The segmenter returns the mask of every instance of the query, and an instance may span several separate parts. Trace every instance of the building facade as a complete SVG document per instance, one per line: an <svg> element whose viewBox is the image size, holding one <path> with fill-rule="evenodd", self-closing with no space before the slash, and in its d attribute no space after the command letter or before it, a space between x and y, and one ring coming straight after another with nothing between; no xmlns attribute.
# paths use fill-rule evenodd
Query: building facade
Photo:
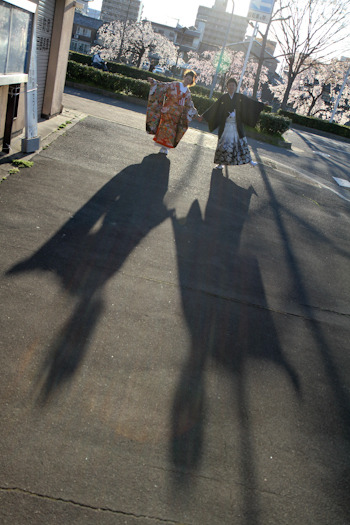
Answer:
<svg viewBox="0 0 350 525"><path fill-rule="evenodd" d="M228 0L215 0L215 5L211 8L200 5L198 8L195 25L201 33L201 43L199 47L199 52L206 50L216 50L222 47L227 35L227 44L236 43L243 41L247 30L248 22L246 17L235 15L231 15L231 13L226 11ZM229 25L230 27L228 35L227 34Z"/></svg>
<svg viewBox="0 0 350 525"><path fill-rule="evenodd" d="M116 20L125 21L137 22L141 20L143 7L143 3L139 0L103 0L101 9L101 13L100 17L103 22L111 22Z"/></svg>
<svg viewBox="0 0 350 525"><path fill-rule="evenodd" d="M104 22L95 18L87 16L81 13L76 11L74 16L72 37L70 45L70 49L77 52L86 54L90 54L92 45L93 47L96 43L98 30Z"/></svg>
<svg viewBox="0 0 350 525"><path fill-rule="evenodd" d="M192 50L197 51L200 43L201 37L201 32L194 27L183 27L179 25L175 27L162 24L154 22L150 22L154 31L157 33L162 35L179 47L181 52L186 52Z"/></svg>
<svg viewBox="0 0 350 525"><path fill-rule="evenodd" d="M62 112L62 100L64 88L75 6L71 0L40 0L21 2L21 0L1 0L0 20L2 40L7 48L5 61L1 61L0 80L0 139L3 145L3 149L9 145L11 137L23 131L26 124L25 106L26 86L28 82L29 50L35 46L36 66L36 107L32 107L38 118L50 118ZM13 28L11 20L15 18L22 20L27 7L34 4L33 18L28 26L31 36L25 43L24 47L28 54L25 61L21 63L21 51L19 44L23 39L15 39L9 35ZM34 41L32 29L35 25L36 38ZM14 10L11 16L7 16L10 10ZM24 35L24 26L21 30L21 35ZM6 58L12 57L11 61Z"/></svg>

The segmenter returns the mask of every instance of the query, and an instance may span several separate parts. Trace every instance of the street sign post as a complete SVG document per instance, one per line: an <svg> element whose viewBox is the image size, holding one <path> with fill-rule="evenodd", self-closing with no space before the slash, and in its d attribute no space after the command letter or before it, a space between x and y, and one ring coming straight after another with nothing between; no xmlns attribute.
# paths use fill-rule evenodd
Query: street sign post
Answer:
<svg viewBox="0 0 350 525"><path fill-rule="evenodd" d="M274 5L275 0L251 0L247 17L250 20L255 20L255 21L267 24L271 17Z"/></svg>

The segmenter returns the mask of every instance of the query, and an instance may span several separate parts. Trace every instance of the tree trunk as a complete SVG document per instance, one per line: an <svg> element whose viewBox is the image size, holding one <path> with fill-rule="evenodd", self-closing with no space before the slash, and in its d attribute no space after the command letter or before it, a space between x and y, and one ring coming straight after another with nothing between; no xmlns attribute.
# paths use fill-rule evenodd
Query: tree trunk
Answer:
<svg viewBox="0 0 350 525"><path fill-rule="evenodd" d="M285 110L287 106L288 101L290 92L294 81L296 76L290 75L288 79L288 81L285 93L284 94L283 100L281 105L281 109Z"/></svg>
<svg viewBox="0 0 350 525"><path fill-rule="evenodd" d="M144 47L143 50L140 50L138 56L136 67L138 67L139 68L143 57L145 52L145 51Z"/></svg>
<svg viewBox="0 0 350 525"><path fill-rule="evenodd" d="M264 60L266 44L267 44L267 39L270 26L272 21L272 17L271 16L265 32L262 42L261 50L256 74L255 79L253 90L253 98L256 99L259 83L262 68Z"/></svg>
<svg viewBox="0 0 350 525"><path fill-rule="evenodd" d="M307 115L308 116L312 115L311 114L311 112L315 105L318 98L319 97L312 97L312 102L308 110Z"/></svg>

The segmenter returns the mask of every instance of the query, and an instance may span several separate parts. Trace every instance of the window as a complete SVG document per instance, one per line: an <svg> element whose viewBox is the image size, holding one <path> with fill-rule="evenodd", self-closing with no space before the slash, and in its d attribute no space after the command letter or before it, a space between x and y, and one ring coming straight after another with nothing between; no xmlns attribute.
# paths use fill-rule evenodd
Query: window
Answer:
<svg viewBox="0 0 350 525"><path fill-rule="evenodd" d="M81 26L78 26L77 29L77 34L87 37L91 37L91 30Z"/></svg>
<svg viewBox="0 0 350 525"><path fill-rule="evenodd" d="M5 74L26 74L28 69L29 55L32 31L33 15L36 9L36 5L29 1L21 2L16 2L16 6L10 2L0 0L0 75ZM24 7L17 7L22 4Z"/></svg>

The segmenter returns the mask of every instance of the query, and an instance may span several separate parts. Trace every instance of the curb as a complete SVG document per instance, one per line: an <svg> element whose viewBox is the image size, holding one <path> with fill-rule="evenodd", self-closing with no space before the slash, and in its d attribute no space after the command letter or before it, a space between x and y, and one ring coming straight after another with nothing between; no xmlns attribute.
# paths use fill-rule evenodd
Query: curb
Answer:
<svg viewBox="0 0 350 525"><path fill-rule="evenodd" d="M23 153L21 150L21 141L25 134L24 132L22 133L11 141L11 152L0 157L0 181L5 180L11 175L9 172L13 167L12 160L22 160L26 161L30 160L36 155L46 148L55 140L80 121L84 119L87 115L76 111L64 108L61 113L48 120L43 120L38 123L38 134L40 137L40 146L38 150L30 153Z"/></svg>

